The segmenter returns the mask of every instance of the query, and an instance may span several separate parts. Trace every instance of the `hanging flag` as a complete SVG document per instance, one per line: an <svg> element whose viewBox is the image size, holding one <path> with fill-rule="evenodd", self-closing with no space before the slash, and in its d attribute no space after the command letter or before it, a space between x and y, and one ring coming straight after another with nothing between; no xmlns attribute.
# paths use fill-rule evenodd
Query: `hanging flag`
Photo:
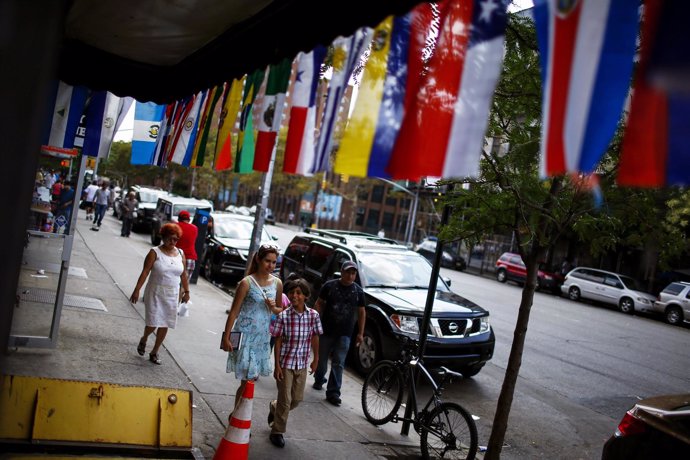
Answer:
<svg viewBox="0 0 690 460"><path fill-rule="evenodd" d="M165 109L165 105L158 105L152 102L141 103L137 101L135 106L132 141L131 164L140 165L142 164L147 165L153 164L153 158L157 139L160 131Z"/></svg>
<svg viewBox="0 0 690 460"><path fill-rule="evenodd" d="M223 86L216 86L206 100L205 106L202 110L202 117L199 126L199 133L194 149L194 153L190 167L200 167L204 165L207 146L208 137L215 108L218 101L222 96L224 88Z"/></svg>
<svg viewBox="0 0 690 460"><path fill-rule="evenodd" d="M357 177L376 176L376 173L370 174L369 165L374 166L372 151L375 133L379 126L378 122L388 123L387 115L384 121L379 120L380 115L391 109L389 96L392 96L392 83L400 84L395 75L390 75L387 71L389 62L394 65L395 71L399 70L398 62L393 64L393 60L407 57L407 45L404 46L404 53L394 56L389 60L394 19L390 16L380 23L374 30L370 55L364 69L355 107L348 123L336 154L334 169L336 173L351 175ZM397 93L401 109L403 85ZM409 34L407 34L405 43L409 43ZM388 95L384 91L384 85L389 90ZM393 135L397 136L397 128ZM402 75L404 81L406 75ZM382 101L386 97L386 102Z"/></svg>
<svg viewBox="0 0 690 460"><path fill-rule="evenodd" d="M253 166L254 171L267 172L275 145L278 132L280 128L291 69L291 60L284 59L277 64L270 66L265 93L260 108L258 130Z"/></svg>
<svg viewBox="0 0 690 460"><path fill-rule="evenodd" d="M428 72L422 79L404 119L388 168L389 173L396 179L418 179L423 176L466 177L476 176L479 171L479 164L488 118L492 96L502 68L503 46L509 0L493 1L475 0L471 1L449 0L440 5L440 31L435 51L430 60Z"/></svg>
<svg viewBox="0 0 690 460"><path fill-rule="evenodd" d="M44 136L42 149L54 151L68 150L72 152L74 148L74 142L80 120L84 112L88 91L85 87L78 86L74 87L59 81L55 88L55 94L53 107L50 113L52 116L51 123Z"/></svg>
<svg viewBox="0 0 690 460"><path fill-rule="evenodd" d="M166 154L165 156L167 140L170 130L170 126L178 103L177 101L166 105L163 120L160 127L155 146L153 155L152 164L160 166L164 166L166 159Z"/></svg>
<svg viewBox="0 0 690 460"><path fill-rule="evenodd" d="M233 80L232 84L226 90L225 100L223 106L220 117L215 152L215 170L219 171L229 169L233 166L232 161L232 138L231 134L235 124L240 107L242 97L242 93L246 77L244 76L239 80Z"/></svg>
<svg viewBox="0 0 690 460"><path fill-rule="evenodd" d="M557 175L566 172L592 172L605 152L616 129L627 97L633 66L638 28L638 14L639 2L634 0L584 0L578 1L536 0L534 10L541 61L543 88L541 155L540 172L542 176Z"/></svg>
<svg viewBox="0 0 690 460"><path fill-rule="evenodd" d="M118 117L122 116L122 106L123 102L121 98L113 94L106 91L98 91L93 93L86 112L86 128L82 154L88 156L103 158L107 158L109 154L110 149L115 133L115 129Z"/></svg>
<svg viewBox="0 0 690 460"><path fill-rule="evenodd" d="M207 91L200 91L194 98L189 110L182 120L170 161L185 166L189 166L191 161L198 128L199 116L201 108L206 97Z"/></svg>
<svg viewBox="0 0 690 460"><path fill-rule="evenodd" d="M116 121L114 129L115 133L117 133L121 126L131 107L135 100L131 97L121 97L120 100L119 112Z"/></svg>
<svg viewBox="0 0 690 460"><path fill-rule="evenodd" d="M254 131L253 126L253 105L264 79L265 73L263 69L256 69L247 79L243 93L242 104L242 111L240 121L240 129L238 137L237 159L235 163L235 172L242 173L248 173L252 172L255 147Z"/></svg>
<svg viewBox="0 0 690 460"><path fill-rule="evenodd" d="M618 185L650 187L657 187L665 185L690 185L690 157L688 150L690 143L690 131L687 124L690 119L690 99L680 94L670 93L655 87L649 80L649 66L655 52L660 49L657 45L659 31L666 31L669 27L665 18L669 18L662 9L670 4L661 0L646 0L645 5L644 18L642 25L640 60L637 67L633 88L631 107L624 135L617 179Z"/></svg>
<svg viewBox="0 0 690 460"><path fill-rule="evenodd" d="M320 124L315 159L311 172L325 171L329 168L330 156L334 141L333 136L339 113L340 105L355 67L359 62L363 53L368 47L372 37L372 28L364 27L357 30L352 36L344 38L340 36L333 41L333 74L328 86L325 106Z"/></svg>
<svg viewBox="0 0 690 460"><path fill-rule="evenodd" d="M299 53L297 57L297 71L294 83L291 89L292 100L284 158L283 171L287 173L305 175L311 175L310 170L314 160L315 149L314 140L316 109L316 95L320 72L320 67L326 55L326 47L318 46L309 53Z"/></svg>
<svg viewBox="0 0 690 460"><path fill-rule="evenodd" d="M177 146L184 130L184 124L188 117L197 98L196 96L191 96L177 104L173 116L172 121L169 125L165 148L165 163L173 161L175 154L178 150ZM184 152L178 153L178 165L183 159Z"/></svg>

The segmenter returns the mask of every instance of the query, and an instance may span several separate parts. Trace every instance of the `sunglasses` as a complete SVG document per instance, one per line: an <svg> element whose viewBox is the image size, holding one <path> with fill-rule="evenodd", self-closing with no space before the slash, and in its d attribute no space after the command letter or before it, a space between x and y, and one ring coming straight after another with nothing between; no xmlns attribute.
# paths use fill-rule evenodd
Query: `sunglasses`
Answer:
<svg viewBox="0 0 690 460"><path fill-rule="evenodd" d="M271 249L278 250L278 246L273 244L262 244L260 247L260 249L269 250Z"/></svg>

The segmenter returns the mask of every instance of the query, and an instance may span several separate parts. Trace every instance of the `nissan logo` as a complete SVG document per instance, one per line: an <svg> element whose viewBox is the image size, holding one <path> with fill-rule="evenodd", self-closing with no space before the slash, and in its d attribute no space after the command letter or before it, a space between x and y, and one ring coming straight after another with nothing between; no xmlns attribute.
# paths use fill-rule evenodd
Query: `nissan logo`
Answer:
<svg viewBox="0 0 690 460"><path fill-rule="evenodd" d="M451 333L454 334L458 332L459 328L458 324L455 322L451 322L448 324L448 328Z"/></svg>

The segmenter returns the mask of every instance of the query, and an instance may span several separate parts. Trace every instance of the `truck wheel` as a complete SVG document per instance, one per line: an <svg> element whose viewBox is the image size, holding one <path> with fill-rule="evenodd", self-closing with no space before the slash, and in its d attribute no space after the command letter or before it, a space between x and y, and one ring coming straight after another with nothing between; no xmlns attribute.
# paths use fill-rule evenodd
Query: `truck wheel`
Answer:
<svg viewBox="0 0 690 460"><path fill-rule="evenodd" d="M354 348L354 358L353 363L355 368L360 374L365 375L368 373L381 358L381 353L378 335L375 328L366 325L363 340L359 347Z"/></svg>

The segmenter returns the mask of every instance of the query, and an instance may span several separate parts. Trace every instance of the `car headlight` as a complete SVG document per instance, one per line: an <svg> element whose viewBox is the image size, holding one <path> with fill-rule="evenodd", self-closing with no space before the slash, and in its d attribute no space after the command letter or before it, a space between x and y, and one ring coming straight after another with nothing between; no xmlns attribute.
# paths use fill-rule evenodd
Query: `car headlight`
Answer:
<svg viewBox="0 0 690 460"><path fill-rule="evenodd" d="M225 254L233 256L239 256L239 251L235 248L223 247L222 249Z"/></svg>
<svg viewBox="0 0 690 460"><path fill-rule="evenodd" d="M490 328L489 316L485 316L480 318L480 328L479 333L489 332Z"/></svg>
<svg viewBox="0 0 690 460"><path fill-rule="evenodd" d="M652 302L649 299L643 298L638 297L637 299L640 303L644 304L648 304Z"/></svg>
<svg viewBox="0 0 690 460"><path fill-rule="evenodd" d="M417 317L394 314L390 316L391 321L403 332L417 334L419 334L419 326Z"/></svg>

